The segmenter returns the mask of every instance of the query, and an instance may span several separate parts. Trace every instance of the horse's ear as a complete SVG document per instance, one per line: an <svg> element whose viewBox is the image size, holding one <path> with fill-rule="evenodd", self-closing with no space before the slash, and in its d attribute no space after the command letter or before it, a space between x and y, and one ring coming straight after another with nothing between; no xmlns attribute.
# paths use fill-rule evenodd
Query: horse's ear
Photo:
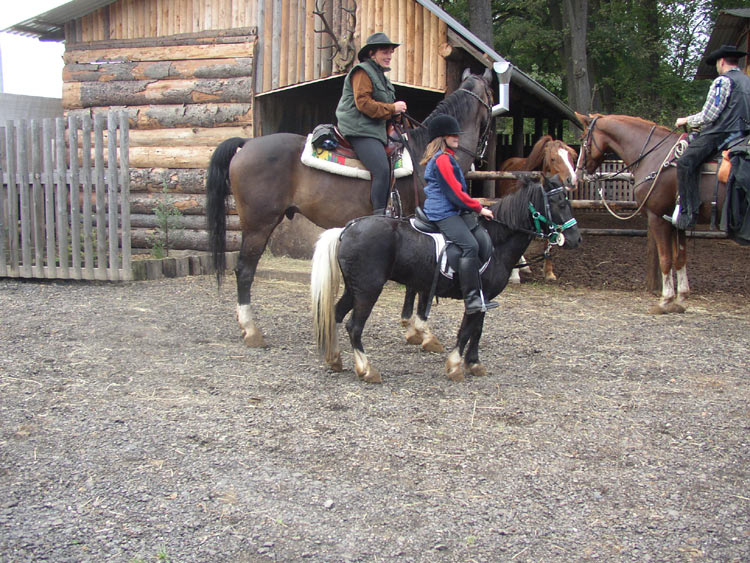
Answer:
<svg viewBox="0 0 750 563"><path fill-rule="evenodd" d="M471 74L471 72L470 68L466 67L462 74L461 82L462 82L468 78Z"/></svg>
<svg viewBox="0 0 750 563"><path fill-rule="evenodd" d="M483 74L483 78L487 84L491 85L492 81L492 72L490 68L486 68Z"/></svg>

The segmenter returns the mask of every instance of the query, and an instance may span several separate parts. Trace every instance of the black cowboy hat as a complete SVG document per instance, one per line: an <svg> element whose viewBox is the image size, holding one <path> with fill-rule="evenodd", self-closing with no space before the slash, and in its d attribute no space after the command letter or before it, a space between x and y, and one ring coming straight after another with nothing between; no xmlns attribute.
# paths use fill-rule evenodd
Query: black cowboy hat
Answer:
<svg viewBox="0 0 750 563"><path fill-rule="evenodd" d="M361 62L370 56L368 54L370 49L381 47L398 47L401 43L393 43L384 32L378 32L371 35L367 38L366 42L358 52L358 60Z"/></svg>
<svg viewBox="0 0 750 563"><path fill-rule="evenodd" d="M449 115L438 115L429 122L428 127L428 135L431 141L438 137L441 137L449 135L458 135L461 133L459 124L455 118Z"/></svg>
<svg viewBox="0 0 750 563"><path fill-rule="evenodd" d="M747 52L740 50L736 47L731 45L722 45L720 48L710 53L705 59L705 63L709 65L715 65L718 60L725 57L740 58L747 55Z"/></svg>

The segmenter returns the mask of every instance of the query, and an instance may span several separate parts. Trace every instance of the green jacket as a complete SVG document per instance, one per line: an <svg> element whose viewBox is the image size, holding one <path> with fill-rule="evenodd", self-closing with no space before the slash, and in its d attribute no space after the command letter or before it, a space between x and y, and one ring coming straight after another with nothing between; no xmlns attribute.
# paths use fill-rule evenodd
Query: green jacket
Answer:
<svg viewBox="0 0 750 563"><path fill-rule="evenodd" d="M373 85L372 97L377 101L385 103L395 103L395 89L384 73L383 68L371 59L367 59L353 68L346 77L343 88L342 96L336 110L337 125L343 136L362 136L376 138L386 145L386 119L374 119L364 114L356 107L354 93L351 81L352 74L360 68L366 71Z"/></svg>

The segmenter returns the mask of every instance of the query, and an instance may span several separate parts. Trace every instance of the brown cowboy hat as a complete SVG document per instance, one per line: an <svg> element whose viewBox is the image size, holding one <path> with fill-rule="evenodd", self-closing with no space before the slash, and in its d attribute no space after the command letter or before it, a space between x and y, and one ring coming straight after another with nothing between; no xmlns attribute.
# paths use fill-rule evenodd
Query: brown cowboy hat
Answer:
<svg viewBox="0 0 750 563"><path fill-rule="evenodd" d="M748 53L744 51L740 50L736 47L731 45L722 45L720 48L710 53L705 60L706 64L711 65L715 65L718 60L726 57L735 58L740 58L746 56Z"/></svg>
<svg viewBox="0 0 750 563"><path fill-rule="evenodd" d="M358 60L361 62L368 58L368 54L370 49L381 47L398 47L401 43L393 43L384 32L378 32L371 35L367 38L366 42L358 52Z"/></svg>

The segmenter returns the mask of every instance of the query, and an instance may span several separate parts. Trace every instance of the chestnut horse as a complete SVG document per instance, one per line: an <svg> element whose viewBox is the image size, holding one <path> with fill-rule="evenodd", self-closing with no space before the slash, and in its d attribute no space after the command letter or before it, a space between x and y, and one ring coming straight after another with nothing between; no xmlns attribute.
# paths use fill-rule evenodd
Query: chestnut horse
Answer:
<svg viewBox="0 0 750 563"><path fill-rule="evenodd" d="M662 277L662 289L659 303L651 307L649 313L658 314L686 311L689 286L687 273L686 233L675 228L669 219L674 209L677 195L677 179L674 150L681 134L640 118L622 115L576 115L585 128L582 138L583 142L577 167L577 173L592 173L599 167L607 152L614 152L621 158L634 177L636 202L647 217L649 235L655 243ZM717 208L722 210L726 191L726 185L718 182L715 174L702 174L700 185L701 206L698 224L710 224L715 191ZM673 272L676 276L677 290L673 284Z"/></svg>
<svg viewBox="0 0 750 563"><path fill-rule="evenodd" d="M576 185L575 165L579 154L576 151L561 140L555 140L551 135L545 135L535 143L528 157L513 157L505 160L499 167L499 171L541 171L545 177L559 176L568 188L574 189ZM513 179L497 179L496 184L496 193L500 198L517 190L518 182ZM551 258L544 258L544 280L553 282L557 279L553 270L553 263ZM515 268L508 283L520 283L519 269ZM527 260L522 256L519 264L525 264Z"/></svg>
<svg viewBox="0 0 750 563"><path fill-rule="evenodd" d="M274 229L286 217L290 219L298 212L320 227L329 228L342 226L352 219L370 214L372 210L370 199L370 181L350 178L311 168L301 163L300 158L306 140L306 136L284 133L279 133L252 139L231 138L221 143L213 153L207 175L207 218L211 250L219 284L225 269L226 199L231 191L240 220L242 232L241 250L236 270L237 292L237 316L245 345L257 347L265 346L263 335L254 322L251 310L251 288L259 260ZM493 95L491 85L492 73L488 68L482 76L474 75L467 69L463 74L459 88L441 101L421 126L408 132L407 147L410 151L419 188L411 176L402 178L395 183L405 215L413 212L418 202L425 201L422 186L423 168L418 164L429 140L426 126L436 114L450 114L458 120L462 131L457 159L462 169L466 172L479 152L483 152L492 122Z"/></svg>

